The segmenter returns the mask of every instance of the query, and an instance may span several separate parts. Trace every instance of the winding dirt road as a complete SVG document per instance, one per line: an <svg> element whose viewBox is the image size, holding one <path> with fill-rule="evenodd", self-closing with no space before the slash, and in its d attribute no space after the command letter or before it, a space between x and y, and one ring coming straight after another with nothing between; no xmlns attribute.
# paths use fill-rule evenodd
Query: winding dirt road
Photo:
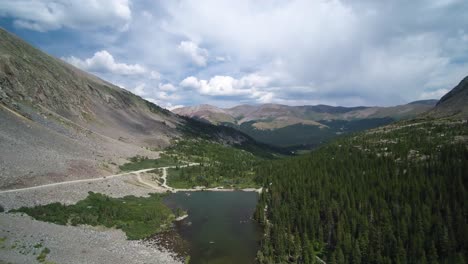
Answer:
<svg viewBox="0 0 468 264"><path fill-rule="evenodd" d="M67 181L35 186L23 188L16 189L4 190L0 191L0 195L2 193L18 192L31 190L55 186L72 184L77 183L90 182L99 181L112 178L125 176L129 176L136 173L138 181L150 187L154 188L158 187L150 183L145 181L140 177L140 173L142 173L157 169L163 169L163 178L162 176L163 182L162 187L170 190L174 189L166 185L167 171L168 168L174 168L177 166L166 166L168 167L152 168L144 169L135 171L131 171L113 175L100 177L96 178L84 179ZM190 163L187 165L183 165L178 167L182 167L193 166L198 165L198 163Z"/></svg>
<svg viewBox="0 0 468 264"><path fill-rule="evenodd" d="M71 184L78 183L89 182L98 181L111 178L124 176L132 174L145 172L150 171L156 169L154 168L150 168L148 169L144 169L136 171L127 172L113 175L100 177L98 178L85 179L68 181L54 183L23 188L6 190L0 191L0 193L18 192L31 190L54 186Z"/></svg>

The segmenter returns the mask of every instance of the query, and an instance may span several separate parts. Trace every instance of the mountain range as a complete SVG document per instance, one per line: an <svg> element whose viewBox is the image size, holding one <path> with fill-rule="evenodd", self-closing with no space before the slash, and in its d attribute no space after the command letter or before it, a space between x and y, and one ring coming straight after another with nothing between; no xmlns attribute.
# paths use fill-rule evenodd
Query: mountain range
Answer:
<svg viewBox="0 0 468 264"><path fill-rule="evenodd" d="M223 125L234 127L262 142L283 147L293 147L299 145L316 146L332 138L345 133L360 131L391 123L397 120L407 119L415 117L430 110L437 104L437 100L424 100L412 102L408 104L389 107L348 107L321 105L292 106L277 104L247 105L241 105L230 108L220 108L210 105L203 105L179 108L172 111L177 114L198 119L212 124Z"/></svg>

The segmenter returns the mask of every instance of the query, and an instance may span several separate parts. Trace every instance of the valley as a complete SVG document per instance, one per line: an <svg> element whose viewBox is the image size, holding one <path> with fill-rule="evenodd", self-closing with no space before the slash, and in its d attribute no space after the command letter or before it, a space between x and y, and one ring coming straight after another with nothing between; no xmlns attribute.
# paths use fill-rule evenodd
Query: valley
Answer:
<svg viewBox="0 0 468 264"><path fill-rule="evenodd" d="M237 79L216 75L210 82L192 76L181 80L178 87L165 82L176 73L159 74L136 64L116 63L108 51L97 53L98 63L91 66L93 59L55 58L0 27L0 263L165 263L169 264L236 263L284 264L293 263L361 264L414 263L467 263L468 254L468 75L452 89L441 88L440 100L426 99L393 106L370 106L290 105L267 102L270 94L260 91L271 79L255 74ZM144 93L144 83L139 89L121 88L88 72L99 72L113 62L109 69L120 72L123 79L142 80L142 74L150 75L159 96L169 101L173 92L182 87L187 95L210 96L223 102L228 96L266 99L263 104L244 104L226 108L206 104L165 109ZM208 56L209 52L184 42L178 46L179 52L198 51ZM200 65L213 62L193 55ZM272 92L283 88L274 86Z"/></svg>

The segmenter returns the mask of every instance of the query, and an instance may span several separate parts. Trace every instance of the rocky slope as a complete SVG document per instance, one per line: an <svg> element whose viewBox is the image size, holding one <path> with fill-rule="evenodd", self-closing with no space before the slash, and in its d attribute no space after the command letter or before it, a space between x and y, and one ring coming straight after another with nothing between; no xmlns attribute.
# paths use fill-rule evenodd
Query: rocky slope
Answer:
<svg viewBox="0 0 468 264"><path fill-rule="evenodd" d="M4 189L72 179L105 175L117 171L117 166L130 157L137 155L157 157L160 150L169 145L172 140L186 135L206 137L227 143L234 144L246 142L255 144L248 136L229 128L211 126L182 117L159 107L127 91L76 68L37 49L6 31L0 28L0 189Z"/></svg>
<svg viewBox="0 0 468 264"><path fill-rule="evenodd" d="M428 116L435 117L467 118L468 118L468 75L455 87L449 92L440 99L435 108L428 113Z"/></svg>

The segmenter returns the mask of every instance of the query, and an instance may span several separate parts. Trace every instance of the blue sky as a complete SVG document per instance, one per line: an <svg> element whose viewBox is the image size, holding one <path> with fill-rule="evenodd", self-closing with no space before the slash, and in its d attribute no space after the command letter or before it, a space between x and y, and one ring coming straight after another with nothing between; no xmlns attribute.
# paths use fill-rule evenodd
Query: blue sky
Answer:
<svg viewBox="0 0 468 264"><path fill-rule="evenodd" d="M279 103L292 105L323 104L351 106L362 105L394 105L422 99L439 98L468 74L468 0L438 0L416 1L398 0L382 1L360 0L258 0L254 1L192 0L151 1L145 0L84 0L80 1L62 0L17 0L0 2L0 26L12 32L45 51L72 64L167 108L205 103L226 107L242 104Z"/></svg>

